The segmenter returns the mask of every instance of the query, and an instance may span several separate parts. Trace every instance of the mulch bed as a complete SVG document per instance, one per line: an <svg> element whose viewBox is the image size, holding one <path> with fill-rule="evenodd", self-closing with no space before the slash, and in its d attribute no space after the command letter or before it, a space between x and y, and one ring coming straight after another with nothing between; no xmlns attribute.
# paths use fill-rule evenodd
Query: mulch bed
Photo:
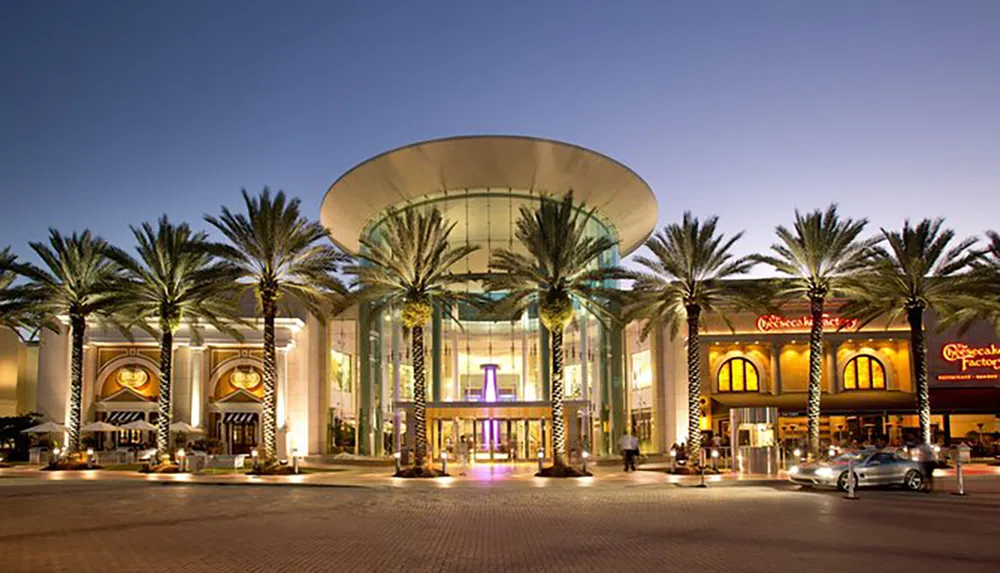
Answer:
<svg viewBox="0 0 1000 573"><path fill-rule="evenodd" d="M426 478L449 477L449 474L429 467L405 467L393 474L393 477L406 478Z"/></svg>
<svg viewBox="0 0 1000 573"><path fill-rule="evenodd" d="M593 475L591 472L576 468L572 466L564 465L554 465L542 469L534 475L537 477L562 478L571 478L588 477Z"/></svg>
<svg viewBox="0 0 1000 573"><path fill-rule="evenodd" d="M57 460L59 461L54 461L42 468L42 471L72 471L93 470L102 469L102 466L95 464L89 466L85 461L71 460Z"/></svg>
<svg viewBox="0 0 1000 573"><path fill-rule="evenodd" d="M158 465L145 466L139 470L139 473L150 474L175 474L182 473L179 466L174 464L156 464Z"/></svg>

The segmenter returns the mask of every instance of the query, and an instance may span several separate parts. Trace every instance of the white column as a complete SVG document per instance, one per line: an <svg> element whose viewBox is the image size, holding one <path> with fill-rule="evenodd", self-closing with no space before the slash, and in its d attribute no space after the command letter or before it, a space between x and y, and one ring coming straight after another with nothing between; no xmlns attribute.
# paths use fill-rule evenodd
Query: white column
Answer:
<svg viewBox="0 0 1000 573"><path fill-rule="evenodd" d="M279 430L287 426L288 382L288 347L278 347L276 352L277 356L277 370L278 380L276 414L276 424ZM307 439L304 435L301 439Z"/></svg>
<svg viewBox="0 0 1000 573"><path fill-rule="evenodd" d="M458 328L452 328L452 354L453 366L452 370L453 374L453 401L462 401L461 388L461 376L459 368L460 364L459 357L460 353L459 348Z"/></svg>
<svg viewBox="0 0 1000 573"><path fill-rule="evenodd" d="M588 317L586 312L581 312L579 318L580 344L580 352L579 357L581 368L581 396L584 403L582 417L582 433L581 440L586 446L589 451L593 449L589 439L591 435L590 418L589 387L589 375L588 370L589 364L587 359L588 353Z"/></svg>
<svg viewBox="0 0 1000 573"><path fill-rule="evenodd" d="M400 430L401 422L401 417L400 410L397 405L401 397L401 352L402 330L399 318L396 313L393 313L391 324L391 344L392 366L393 389L392 400L393 424L393 452L400 451L401 443L401 434Z"/></svg>
<svg viewBox="0 0 1000 573"><path fill-rule="evenodd" d="M203 347L190 347L190 365L191 371L190 375L191 385L190 420L191 425L197 427L202 423L202 410L204 402L203 373L202 374L204 349Z"/></svg>
<svg viewBox="0 0 1000 573"><path fill-rule="evenodd" d="M518 392L518 400L525 400L527 382L529 373L528 350L528 331L529 327L528 316L528 312L523 312L520 320L521 326L521 374Z"/></svg>

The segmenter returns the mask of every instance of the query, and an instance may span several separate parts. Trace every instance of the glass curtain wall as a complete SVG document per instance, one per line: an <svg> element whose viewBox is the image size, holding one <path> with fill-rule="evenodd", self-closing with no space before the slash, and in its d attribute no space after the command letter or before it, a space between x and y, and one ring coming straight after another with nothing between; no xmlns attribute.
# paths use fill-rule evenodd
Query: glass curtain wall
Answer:
<svg viewBox="0 0 1000 573"><path fill-rule="evenodd" d="M496 320L468 306L451 310L459 319L458 323L450 319L447 309L437 309L435 320L425 331L427 378L427 398L429 402L477 402L483 399L484 365L496 365L498 401L548 401L548 342L534 309L520 317ZM506 188L463 189L398 205L396 209L439 209L448 221L455 224L451 234L452 243L477 244L481 248L455 265L454 272L468 274L474 278L460 286L471 293L482 292L480 279L493 271L489 263L489 254L493 249L504 248L524 252L515 237L515 227L522 206L534 209L542 199L537 193ZM361 453L381 453L377 438L368 446L364 434L378 435L366 427L369 422L378 426L380 417L390 427L393 421L393 404L395 400L406 402L412 399L412 372L409 339L387 311L373 321L359 323L359 343L368 340L369 352L358 351L358 356L369 355L370 368L360 368L359 384L368 386L372 391L359 390L358 410L362 428ZM593 405L595 429L600 430L599 415L607 372L602 367L602 341L600 321L577 308L577 319L565 332L566 399L588 399ZM588 220L588 233L616 238L615 229L595 212ZM377 218L363 232L376 241L384 218ZM604 266L618 264L618 253L616 248L594 263ZM383 406L378 414L372 402L376 400ZM395 386L398 371L398 396Z"/></svg>

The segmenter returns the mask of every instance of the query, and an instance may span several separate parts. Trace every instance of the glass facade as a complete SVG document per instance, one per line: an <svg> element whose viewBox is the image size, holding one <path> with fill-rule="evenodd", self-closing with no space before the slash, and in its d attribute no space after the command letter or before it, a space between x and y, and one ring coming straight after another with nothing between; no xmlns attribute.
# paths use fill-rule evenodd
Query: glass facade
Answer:
<svg viewBox="0 0 1000 573"><path fill-rule="evenodd" d="M455 309L437 309L425 334L427 377L427 400L432 404L472 404L484 401L484 368L495 369L497 403L549 402L550 396L549 338L534 309L512 320L492 320L466 307ZM394 426L403 433L394 404L412 400L412 361L409 338L404 335L399 318L388 310L373 318L363 306L359 313L357 404L359 436L359 453L381 455L398 436L393 436ZM521 206L534 210L543 198L536 193L505 188L463 189L398 205L396 209L439 209L447 220L455 224L450 236L453 244L477 244L481 248L455 265L454 272L470 274L476 278L458 286L470 292L482 292L481 278L491 272L488 254L496 248L523 249L514 237ZM620 352L621 329L604 333L600 322L578 307L574 322L567 328L564 337L566 400L585 400L594 406L585 408L594 427L580 430L585 436L601 432L608 424L601 424L600 405L610 406L611 343L617 338ZM616 231L595 211L583 211L588 214L587 233L617 240ZM386 214L380 215L364 228L368 240L377 240ZM619 263L616 248L593 264L607 266ZM456 315L459 321L450 320L449 314ZM622 381L619 375L616 382L620 389ZM340 366L330 371L344 372ZM617 408L623 408L619 398Z"/></svg>

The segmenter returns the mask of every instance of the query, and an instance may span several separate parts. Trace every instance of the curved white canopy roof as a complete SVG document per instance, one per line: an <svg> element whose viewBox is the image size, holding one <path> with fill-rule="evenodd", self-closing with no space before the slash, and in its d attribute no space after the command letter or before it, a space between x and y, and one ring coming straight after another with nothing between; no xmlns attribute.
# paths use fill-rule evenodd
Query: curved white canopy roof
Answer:
<svg viewBox="0 0 1000 573"><path fill-rule="evenodd" d="M574 145L550 140L519 136L462 136L412 144L380 154L354 167L339 178L327 191L321 205L321 222L330 230L333 241L350 252L357 252L361 233L367 224L388 208L465 189L508 188L547 195L562 195L572 188L576 200L596 209L604 221L614 226L620 239L619 251L623 257L639 246L653 230L657 221L657 204L651 189L641 177L621 163L602 154Z"/></svg>

